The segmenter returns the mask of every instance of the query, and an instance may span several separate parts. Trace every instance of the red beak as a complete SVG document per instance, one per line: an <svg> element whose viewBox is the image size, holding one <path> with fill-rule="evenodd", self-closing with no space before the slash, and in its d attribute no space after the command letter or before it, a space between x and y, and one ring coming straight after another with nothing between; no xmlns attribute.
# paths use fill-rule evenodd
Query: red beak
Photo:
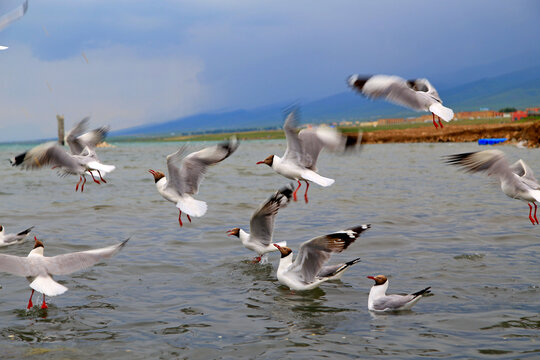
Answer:
<svg viewBox="0 0 540 360"><path fill-rule="evenodd" d="M276 248L281 249L281 247L277 244L273 244Z"/></svg>
<svg viewBox="0 0 540 360"><path fill-rule="evenodd" d="M155 175L155 171L151 169L147 171L151 173L154 175Z"/></svg>
<svg viewBox="0 0 540 360"><path fill-rule="evenodd" d="M228 230L227 232L228 236L232 236L233 235L233 231L232 230Z"/></svg>
<svg viewBox="0 0 540 360"><path fill-rule="evenodd" d="M255 164L263 164L266 162L262 161L259 161Z"/></svg>
<svg viewBox="0 0 540 360"><path fill-rule="evenodd" d="M372 276L367 276L367 278L371 279L375 281L377 280Z"/></svg>

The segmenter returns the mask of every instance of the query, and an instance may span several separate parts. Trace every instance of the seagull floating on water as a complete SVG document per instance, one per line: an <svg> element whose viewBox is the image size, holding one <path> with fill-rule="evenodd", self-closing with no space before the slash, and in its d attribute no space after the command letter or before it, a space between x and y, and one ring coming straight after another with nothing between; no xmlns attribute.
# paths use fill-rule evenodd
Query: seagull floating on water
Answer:
<svg viewBox="0 0 540 360"><path fill-rule="evenodd" d="M333 253L339 253L344 250L360 236L360 234L370 228L370 224L367 224L325 235L314 238L303 243L300 247L298 255L294 261L291 248L274 245L280 250L281 256L277 272L277 277L280 283L287 286L292 290L310 290L315 288L325 281L339 279L348 268L360 261L360 258L341 264L326 266L325 265Z"/></svg>
<svg viewBox="0 0 540 360"><path fill-rule="evenodd" d="M150 169L149 172L153 175L158 192L167 200L173 202L179 210L179 215L178 219L180 227L184 226L181 220L182 212L186 213L188 220L191 222L190 216L199 217L203 216L207 210L207 206L206 202L194 199L192 195L196 195L208 166L216 164L224 160L228 157L237 149L239 144L236 138L232 137L229 141L205 148L199 151L191 153L183 158L181 169L178 164L187 148L182 146L178 151L167 156L167 165L169 176L168 180L163 172Z"/></svg>
<svg viewBox="0 0 540 360"><path fill-rule="evenodd" d="M370 291L368 301L368 309L372 311L377 311L381 312L388 311L392 311L409 310L421 299L423 295L430 294L429 287L414 293L406 295L386 295L386 292L389 285L386 275L378 275L376 276L368 276L366 277L375 281L375 282Z"/></svg>
<svg viewBox="0 0 540 360"><path fill-rule="evenodd" d="M287 117L283 127L286 135L287 143L287 148L282 159L276 155L270 155L265 160L257 162L257 164L266 164L272 168L278 173L290 179L298 181L298 186L293 194L294 201L297 201L297 192L300 188L302 179L306 184L306 190L304 196L306 204L308 201L307 193L309 188L309 181L313 182L321 186L326 187L333 184L335 180L321 176L317 172L316 162L320 153L323 148L328 148L332 150L344 150L356 145L361 141L361 137L357 134L349 135L344 135L332 128L325 126L303 129L297 134L298 110L294 109Z"/></svg>
<svg viewBox="0 0 540 360"><path fill-rule="evenodd" d="M239 237L243 245L248 249L256 252L259 256L255 258L255 262L260 262L262 257L269 252L278 251L278 249L272 241L273 231L276 216L280 208L286 207L290 200L293 191L291 186L282 188L273 194L269 199L265 200L253 214L250 221L250 229L251 233L247 233L243 230L239 228L235 228L228 231L228 236L235 236ZM286 241L275 243L281 247L286 247Z"/></svg>
<svg viewBox="0 0 540 360"><path fill-rule="evenodd" d="M44 256L44 244L35 237L35 244L33 250L31 250L27 257L22 257L4 254L0 254L0 271L6 272L12 274L25 277L29 280L32 291L28 304L27 309L33 308L32 298L35 290L43 294L43 300L41 308L46 310L47 306L44 296L56 296L62 294L69 289L53 280L52 275L66 275L82 269L90 267L102 260L111 257L120 251L125 245L129 239L127 239L121 243L107 247L84 251L70 253L49 257Z"/></svg>
<svg viewBox="0 0 540 360"><path fill-rule="evenodd" d="M3 247L15 244L19 244L23 242L34 227L34 226L31 227L27 229L16 234L7 234L5 233L5 229L4 227L0 225L0 247Z"/></svg>
<svg viewBox="0 0 540 360"><path fill-rule="evenodd" d="M390 102L394 103L419 111L428 111L432 113L434 127L439 128L434 118L437 115L440 127L443 128L441 118L447 122L451 121L454 116L453 110L442 105L442 101L437 91L428 80L423 78L411 80L406 80L397 76L379 75L361 76L356 74L350 76L348 79L349 86L369 98L383 98Z"/></svg>
<svg viewBox="0 0 540 360"><path fill-rule="evenodd" d="M447 164L462 166L468 172L487 172L488 175L498 177L501 184L502 191L509 197L527 202L529 209L529 219L533 225L538 224L537 211L537 206L536 202L540 200L540 185L531 168L521 159L511 165L508 162L504 153L499 150L487 150L483 151L457 154L446 156ZM534 206L534 217L532 214L532 207L531 202Z"/></svg>

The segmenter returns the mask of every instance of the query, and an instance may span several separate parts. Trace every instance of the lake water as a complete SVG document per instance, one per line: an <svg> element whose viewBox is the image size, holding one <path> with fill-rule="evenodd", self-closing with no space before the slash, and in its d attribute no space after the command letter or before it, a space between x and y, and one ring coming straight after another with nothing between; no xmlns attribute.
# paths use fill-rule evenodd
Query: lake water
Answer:
<svg viewBox="0 0 540 360"><path fill-rule="evenodd" d="M362 258L339 282L327 283L310 292L292 292L278 283L275 274L279 257L274 252L265 265L251 263L254 254L245 249L237 238L226 237L226 231L236 226L248 230L251 212L287 180L255 162L273 153L280 155L285 151L285 141L245 141L230 158L210 169L197 198L208 203L208 213L179 228L176 207L161 198L147 169L165 170L165 156L177 149L180 143L122 143L99 152L103 162L118 166L105 185L87 183L84 193L74 192L77 177L58 177L53 170L28 171L12 168L5 159L0 173L0 223L13 233L35 224L32 234L44 241L46 256L111 245L129 237L129 243L116 257L73 275L55 277L70 290L58 297L48 299L50 309L25 311L30 291L26 279L2 273L0 279L0 357L4 359L27 358L52 359L249 358L341 359L358 358L540 358L540 226L530 225L527 204L504 196L497 182L481 175L466 174L440 161L443 155L483 149L474 144L390 144L365 146L361 153L342 156L325 153L320 156L319 173L337 180L332 187L310 186L310 203L292 203L278 214L274 239L287 242L294 251L306 239L368 222L373 226L344 253L332 257L333 262ZM374 315L367 310L367 298L372 282L366 275L388 274L391 293L414 292L430 285L434 294L421 300L410 312ZM512 162L521 157L540 173L540 151L503 147ZM32 249L32 240L0 250L4 253L24 256ZM0 158L7 159L26 149L23 145L0 145ZM193 150L209 144L193 143ZM40 303L40 296L34 296L34 303Z"/></svg>

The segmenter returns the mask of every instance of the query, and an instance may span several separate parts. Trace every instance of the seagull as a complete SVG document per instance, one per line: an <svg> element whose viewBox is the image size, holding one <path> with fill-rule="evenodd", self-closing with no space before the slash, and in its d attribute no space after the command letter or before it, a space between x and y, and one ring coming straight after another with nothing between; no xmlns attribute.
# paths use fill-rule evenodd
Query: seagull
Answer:
<svg viewBox="0 0 540 360"><path fill-rule="evenodd" d="M27 11L28 7L28 0L25 0L22 4L8 12L0 16L0 31L2 30L10 24L15 21L24 16ZM5 50L9 48L6 46L0 46L0 50Z"/></svg>
<svg viewBox="0 0 540 360"><path fill-rule="evenodd" d="M414 293L406 295L386 295L386 291L389 285L386 275L378 275L376 276L368 276L366 277L375 281L375 282L370 291L368 301L368 309L372 311L377 311L381 312L386 311L391 311L410 310L422 297L422 296L430 293L429 287Z"/></svg>
<svg viewBox="0 0 540 360"><path fill-rule="evenodd" d="M289 113L284 124L284 129L287 141L287 148L282 159L276 155L271 155L262 161L257 162L256 164L265 164L271 167L278 173L290 179L298 181L298 186L293 194L293 200L297 202L297 192L300 188L302 179L306 184L306 190L304 196L305 202L308 203L308 198L307 194L309 187L309 181L313 182L321 186L326 187L333 184L335 180L321 176L317 172L316 164L319 154L323 148L328 148L334 150L344 150L361 142L361 136L356 134L352 135L343 135L336 130L326 126L304 129L297 133L298 111L295 109Z"/></svg>
<svg viewBox="0 0 540 360"><path fill-rule="evenodd" d="M70 154L60 145L56 142L49 142L37 146L29 150L10 159L12 166L20 166L25 169L31 169L42 168L43 166L52 165L52 169L59 168L61 175L79 175L79 181L76 186L75 191L77 191L81 183L84 179L81 189L83 192L86 181L85 173L89 173L95 183L100 184L92 172L95 171L101 176L102 173L106 174L114 170L116 166L102 164L97 157L95 151L86 146L81 153L77 155Z"/></svg>
<svg viewBox="0 0 540 360"><path fill-rule="evenodd" d="M250 221L250 226L251 234L246 233L245 231L239 228L232 229L227 232L229 236L237 236L241 240L243 245L248 249L256 252L259 256L254 259L254 262L260 262L262 257L267 253L278 250L272 242L273 230L276 216L280 208L286 207L290 200L292 193L292 186L284 187L277 191L269 198L261 204L257 210L253 214ZM286 247L286 241L277 243L281 247Z"/></svg>
<svg viewBox="0 0 540 360"><path fill-rule="evenodd" d="M388 101L394 103L419 111L428 111L432 113L434 127L439 128L434 118L437 115L440 127L443 128L441 118L447 122L451 121L454 116L453 110L442 105L442 101L438 93L428 80L424 78L410 80L406 80L397 76L380 75L362 76L355 74L348 77L348 82L349 86L369 98L384 98Z"/></svg>
<svg viewBox="0 0 540 360"><path fill-rule="evenodd" d="M27 277L29 281L32 292L28 304L27 309L33 308L32 298L35 290L43 294L43 300L41 308L46 310L47 306L44 296L56 296L62 294L69 289L53 280L52 275L66 275L82 269L90 267L106 258L110 258L122 249L129 239L127 239L118 244L107 247L79 252L70 253L49 257L44 256L44 244L34 236L35 244L33 250L31 250L27 257L22 257L4 254L0 254L0 271L6 272L15 275Z"/></svg>
<svg viewBox="0 0 540 360"><path fill-rule="evenodd" d="M531 168L521 159L511 165L508 162L504 153L499 150L486 150L484 151L456 154L447 156L446 161L448 164L460 166L468 172L485 172L489 175L498 177L501 184L502 191L509 197L527 202L529 209L529 219L534 226L539 223L536 215L537 209L536 201L540 201L540 185ZM534 217L532 214L532 207L531 202L534 206Z"/></svg>
<svg viewBox="0 0 540 360"><path fill-rule="evenodd" d="M361 233L370 228L371 224L367 224L340 231L330 234L314 238L303 243L300 247L298 255L294 261L291 248L274 245L280 250L281 256L277 272L277 277L280 283L287 286L292 290L310 290L315 288L325 281L339 279L348 268L354 264L360 261L360 258L341 264L326 266L325 265L333 253L340 253L359 237Z"/></svg>
<svg viewBox="0 0 540 360"><path fill-rule="evenodd" d="M237 149L239 144L236 138L232 137L228 141L191 153L183 158L181 169L178 164L187 148L182 146L178 151L167 156L167 165L169 176L168 180L163 172L150 169L149 172L154 176L155 184L159 193L167 200L173 202L179 210L179 215L178 219L180 227L184 226L181 220L182 212L186 213L188 220L191 222L190 216L199 217L203 216L207 210L207 206L206 202L194 199L192 196L198 193L199 187L208 166L216 164L222 161L228 157Z"/></svg>
<svg viewBox="0 0 540 360"><path fill-rule="evenodd" d="M34 226L31 227L27 229L16 234L5 234L5 229L4 227L0 225L0 247L3 247L15 244L18 244L23 242L34 227Z"/></svg>

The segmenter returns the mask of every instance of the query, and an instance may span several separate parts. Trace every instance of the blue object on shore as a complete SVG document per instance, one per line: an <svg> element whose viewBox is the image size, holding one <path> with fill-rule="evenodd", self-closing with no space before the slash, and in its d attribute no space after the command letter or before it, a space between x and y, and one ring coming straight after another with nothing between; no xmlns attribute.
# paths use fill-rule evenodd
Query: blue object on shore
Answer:
<svg viewBox="0 0 540 360"><path fill-rule="evenodd" d="M492 145L500 143L507 141L507 138L484 138L478 140L478 145Z"/></svg>

